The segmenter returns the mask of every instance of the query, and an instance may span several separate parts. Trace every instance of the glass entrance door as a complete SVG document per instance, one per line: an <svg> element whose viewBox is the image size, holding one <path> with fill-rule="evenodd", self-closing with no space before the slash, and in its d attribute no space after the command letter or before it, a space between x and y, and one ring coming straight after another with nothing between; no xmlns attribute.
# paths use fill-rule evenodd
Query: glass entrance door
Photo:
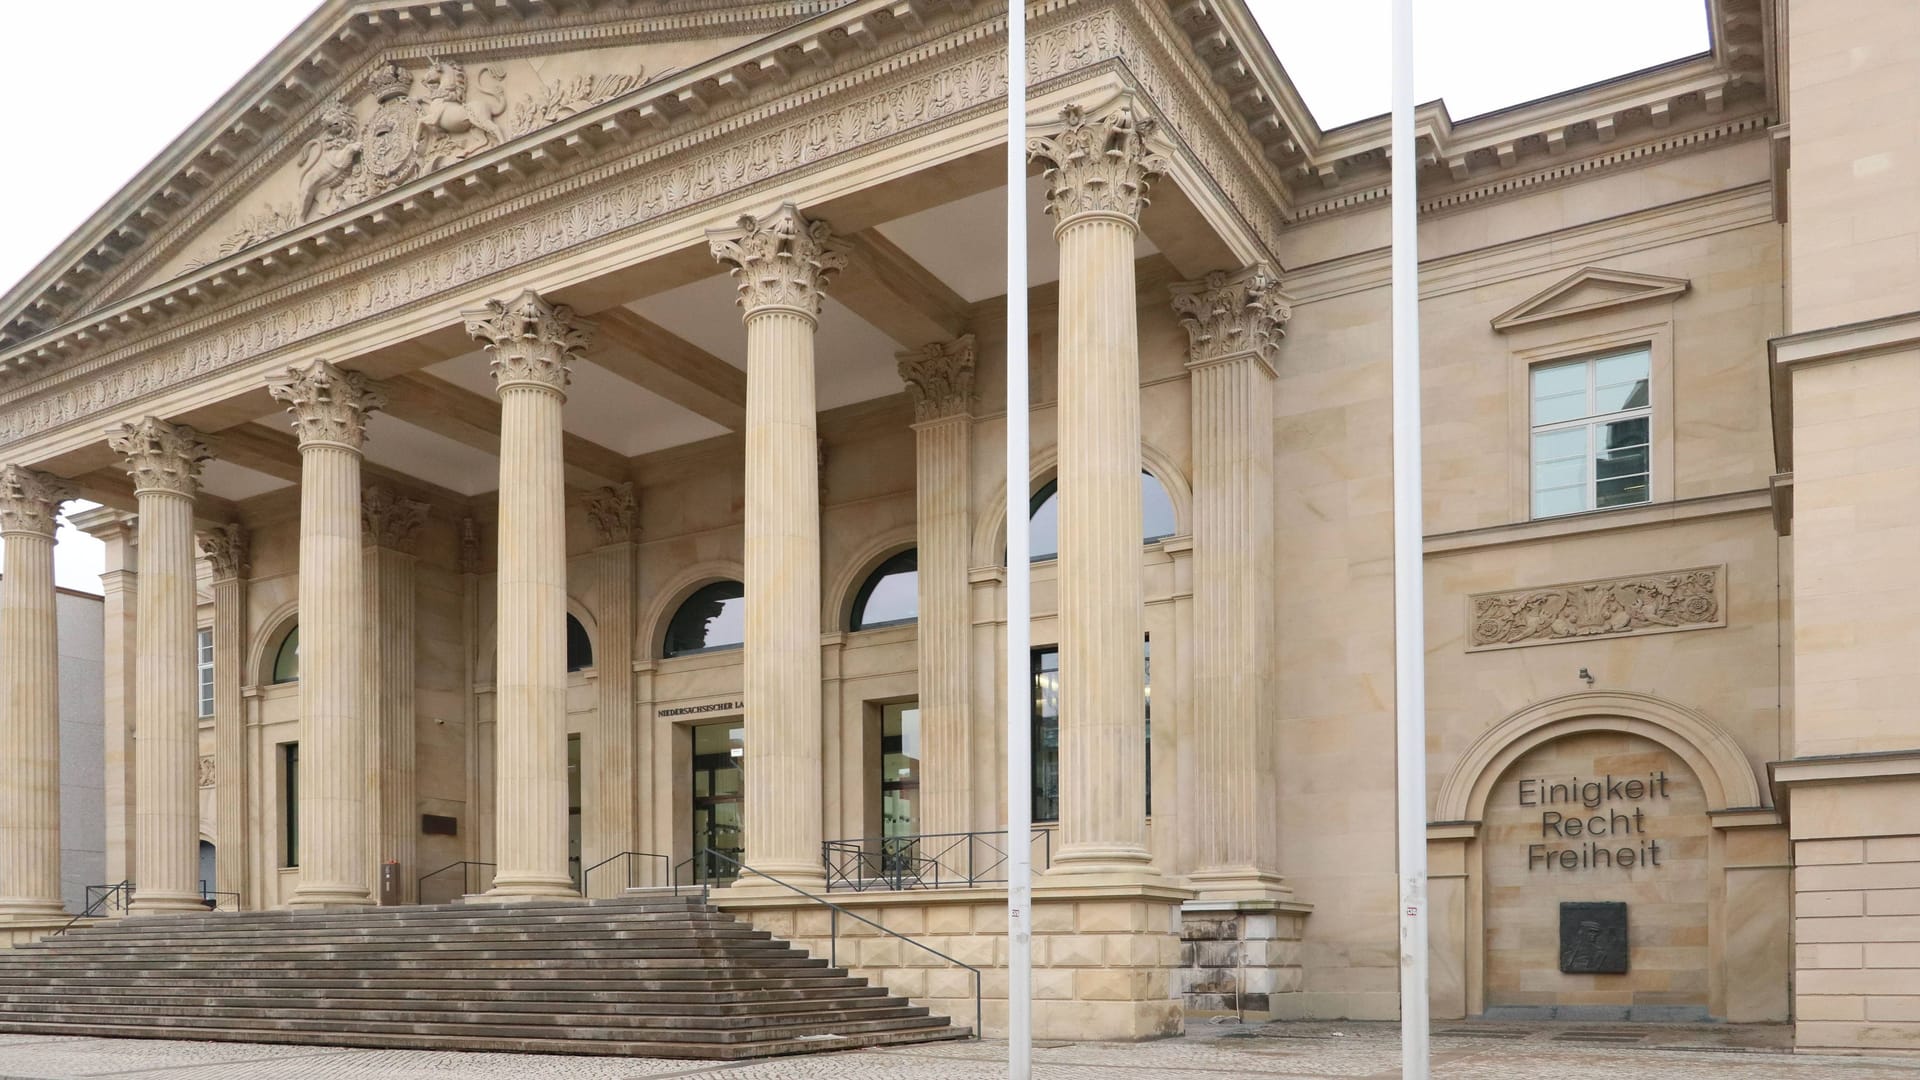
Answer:
<svg viewBox="0 0 1920 1080"><path fill-rule="evenodd" d="M734 866L725 859L709 857L712 851L736 860L744 859L743 774L744 728L737 720L695 726L692 730L693 739L692 814L692 842L697 875L703 880L728 880L737 876Z"/></svg>

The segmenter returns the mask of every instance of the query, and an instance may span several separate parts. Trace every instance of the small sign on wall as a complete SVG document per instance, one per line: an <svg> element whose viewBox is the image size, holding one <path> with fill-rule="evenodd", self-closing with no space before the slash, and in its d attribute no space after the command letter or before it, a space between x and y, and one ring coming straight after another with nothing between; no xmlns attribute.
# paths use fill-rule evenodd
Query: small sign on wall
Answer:
<svg viewBox="0 0 1920 1080"><path fill-rule="evenodd" d="M1628 970L1629 957L1627 905L1623 902L1562 902L1560 906L1560 971L1571 974L1625 974Z"/></svg>

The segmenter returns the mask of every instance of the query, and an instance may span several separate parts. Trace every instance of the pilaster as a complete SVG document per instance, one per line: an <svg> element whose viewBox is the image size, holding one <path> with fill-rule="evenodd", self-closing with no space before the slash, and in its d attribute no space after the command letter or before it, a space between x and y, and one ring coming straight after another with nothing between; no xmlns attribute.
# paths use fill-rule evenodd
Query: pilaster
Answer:
<svg viewBox="0 0 1920 1080"><path fill-rule="evenodd" d="M1061 845L1053 860L1055 874L1157 879L1147 848L1145 813L1144 590L1141 545L1139 353L1134 262L1139 219L1151 181L1168 166L1147 146L1156 124L1123 104L1101 118L1089 118L1077 105L1065 108L1059 130L1029 142L1030 156L1047 162L1048 202L1060 251L1058 376L1060 529L1059 544L1059 609L1061 613Z"/></svg>
<svg viewBox="0 0 1920 1080"><path fill-rule="evenodd" d="M199 537L201 549L210 564L214 605L213 643L214 712L216 891L238 895L237 908L248 909L252 900L249 877L250 812L243 688L248 619L247 615L249 562L248 536L239 524L230 524Z"/></svg>
<svg viewBox="0 0 1920 1080"><path fill-rule="evenodd" d="M814 340L823 289L831 275L847 265L846 246L824 221L811 221L788 203L764 219L742 217L736 230L709 235L712 256L732 267L748 336L745 504L746 618L743 687L748 719L745 800L747 861L768 874L792 878L799 886L823 886L821 789L819 447L816 417Z"/></svg>
<svg viewBox="0 0 1920 1080"><path fill-rule="evenodd" d="M267 380L270 393L286 404L299 440L302 465L298 598L301 624L300 820L302 845L300 882L288 903L298 908L366 904L370 900L371 862L368 851L367 765L364 666L368 628L361 547L361 493L362 449L367 415L384 405L384 397L361 373L347 371L323 360Z"/></svg>
<svg viewBox="0 0 1920 1080"><path fill-rule="evenodd" d="M496 876L490 899L511 900L578 896L569 871L566 703L566 553L562 421L570 364L590 343L594 324L526 289L510 303L496 300L465 315L468 332L486 346L502 407L496 624L498 656L496 683Z"/></svg>
<svg viewBox="0 0 1920 1080"><path fill-rule="evenodd" d="M136 786L134 743L136 691L138 579L137 562L137 518L132 514L100 507L77 516L76 524L103 543L103 568L101 579L103 598L103 730L105 874L108 884L135 880Z"/></svg>
<svg viewBox="0 0 1920 1080"><path fill-rule="evenodd" d="M198 881L198 710L194 506L201 470L212 451L195 429L148 417L109 432L109 446L125 458L138 500L138 566L142 592L136 627L136 784L135 839L138 873L131 915L204 912Z"/></svg>
<svg viewBox="0 0 1920 1080"><path fill-rule="evenodd" d="M918 641L922 763L922 834L969 832L974 781L969 733L970 629L971 458L974 394L975 338L968 334L952 342L928 344L921 351L899 354L898 368L916 408L916 528L918 551Z"/></svg>
<svg viewBox="0 0 1920 1080"><path fill-rule="evenodd" d="M417 903L417 878L423 870L417 856L416 706L415 649L416 605L416 539L430 509L426 504L397 495L380 485L366 487L362 498L363 556L366 632L365 678L368 745L370 873L390 859L400 865L401 903Z"/></svg>
<svg viewBox="0 0 1920 1080"><path fill-rule="evenodd" d="M77 494L73 486L59 477L18 466L0 466L0 540L4 540L4 567L0 574L0 726L0 853L0 922L39 922L61 913L59 672L54 561L55 532L59 507Z"/></svg>
<svg viewBox="0 0 1920 1080"><path fill-rule="evenodd" d="M1172 286L1173 305L1189 333L1194 471L1192 693L1192 722L1188 730L1197 770L1190 879L1206 902L1278 900L1289 895L1278 876L1277 824L1265 793L1276 789L1275 733L1265 703L1272 700L1273 514L1271 469L1275 357L1290 309L1270 268L1258 265Z"/></svg>
<svg viewBox="0 0 1920 1080"><path fill-rule="evenodd" d="M587 496L586 510L601 543L595 553L595 609L601 630L594 660L597 673L599 731L591 754L592 772L583 778L586 813L583 866L591 866L620 852L644 850L640 788L649 768L651 742L640 738L636 727L633 665L636 610L636 566L639 506L631 483L599 489ZM618 873L603 872L600 895L616 895L626 881L624 868Z"/></svg>

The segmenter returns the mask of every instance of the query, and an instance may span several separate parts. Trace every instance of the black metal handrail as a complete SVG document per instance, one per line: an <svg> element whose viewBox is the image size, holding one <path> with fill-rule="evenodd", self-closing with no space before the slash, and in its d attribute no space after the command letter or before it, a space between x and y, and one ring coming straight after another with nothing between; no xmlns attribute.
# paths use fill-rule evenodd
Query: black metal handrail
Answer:
<svg viewBox="0 0 1920 1080"><path fill-rule="evenodd" d="M237 891L227 892L213 890L203 881L200 885L200 892L202 901L210 911L237 911L239 907L240 895ZM221 906L222 900L230 898L230 905L223 909Z"/></svg>
<svg viewBox="0 0 1920 1080"><path fill-rule="evenodd" d="M735 880L742 876L751 875L767 880L830 910L830 967L838 968L837 949L839 917L844 914L888 936L902 941L935 957L972 973L975 987L975 1021L972 1038L982 1039L982 973L980 969L888 928L877 922L785 881L754 868L715 849L707 849L698 855L684 860L673 869L677 887L680 868L692 864L698 866L696 860L704 858L721 860L735 871ZM707 887L702 883L703 894Z"/></svg>
<svg viewBox="0 0 1920 1080"><path fill-rule="evenodd" d="M822 843L829 891L898 891L934 888L968 888L1006 883L1009 865L1004 830L831 840ZM1053 828L1034 828L1029 843L1041 845L1036 862L1042 871L1050 866Z"/></svg>
<svg viewBox="0 0 1920 1080"><path fill-rule="evenodd" d="M582 873L583 894L590 898L597 898L593 889L594 873L618 861L624 861L624 890L647 887L635 882L635 864L652 867L652 860L658 860L662 880L658 887L674 887L677 896L677 884L673 879L671 856L645 852L623 851L606 858L588 868ZM617 883L622 877L615 875L614 879ZM603 881L610 875L602 874Z"/></svg>
<svg viewBox="0 0 1920 1080"><path fill-rule="evenodd" d="M106 911L125 912L132 901L134 887L131 880L111 884L89 885L85 887L83 909L50 936L60 936L83 919L104 917Z"/></svg>
<svg viewBox="0 0 1920 1080"><path fill-rule="evenodd" d="M456 870L460 871L461 891L449 900L486 891L490 887L491 873L496 867L495 863L465 860L452 863L419 877L416 884L416 896L422 898L420 902L425 903L426 887L429 881ZM475 887L476 876L475 871L483 868L489 872L483 876L489 881L487 886Z"/></svg>

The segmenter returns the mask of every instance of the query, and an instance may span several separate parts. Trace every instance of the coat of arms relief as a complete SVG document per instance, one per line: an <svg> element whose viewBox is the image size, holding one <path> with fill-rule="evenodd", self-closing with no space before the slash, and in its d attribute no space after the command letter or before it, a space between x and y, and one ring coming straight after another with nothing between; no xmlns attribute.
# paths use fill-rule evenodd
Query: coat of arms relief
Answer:
<svg viewBox="0 0 1920 1080"><path fill-rule="evenodd" d="M644 68L608 74L588 74L550 81L510 102L504 72L484 65L473 69L456 60L432 59L416 70L394 61L380 65L368 80L360 109L338 99L321 110L316 130L295 158L296 194L293 200L271 204L244 217L215 245L184 266L189 271L354 205L640 87L667 72L649 76Z"/></svg>

